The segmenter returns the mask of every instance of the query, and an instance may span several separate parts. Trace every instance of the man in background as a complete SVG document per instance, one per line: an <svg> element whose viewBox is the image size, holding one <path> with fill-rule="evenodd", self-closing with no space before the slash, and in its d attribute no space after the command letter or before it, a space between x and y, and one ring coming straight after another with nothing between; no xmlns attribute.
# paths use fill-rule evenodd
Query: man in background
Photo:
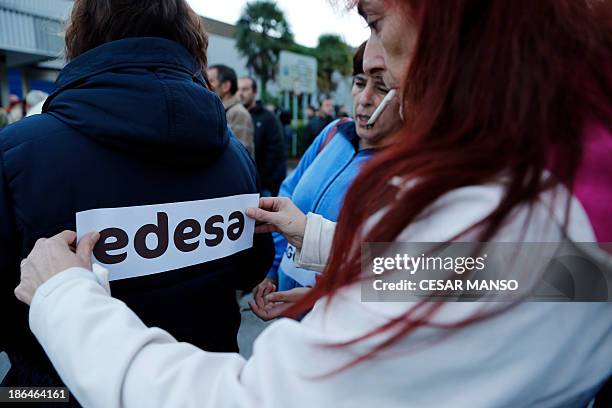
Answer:
<svg viewBox="0 0 612 408"><path fill-rule="evenodd" d="M321 104L320 107L315 116L314 116L309 120L306 131L306 135L307 139L305 148L309 148L308 147L325 127L335 119L335 111L332 99L324 99Z"/></svg>
<svg viewBox="0 0 612 408"><path fill-rule="evenodd" d="M286 175L287 164L286 154L287 152L282 127L275 115L264 107L261 101L257 101L257 83L252 77L243 77L238 80L238 95L242 103L251 115L254 127L255 158L261 184L261 195L266 196L277 196L280 186Z"/></svg>
<svg viewBox="0 0 612 408"><path fill-rule="evenodd" d="M254 130L251 116L243 105L237 95L238 87L237 77L235 72L232 68L220 64L211 66L207 71L209 81L215 92L221 100L225 109L227 123L235 135L245 147L251 156L255 158L254 134Z"/></svg>
<svg viewBox="0 0 612 408"><path fill-rule="evenodd" d="M14 123L22 119L25 115L25 109L24 102L18 96L14 95L10 95L9 100L9 104L6 110L9 120L9 124Z"/></svg>

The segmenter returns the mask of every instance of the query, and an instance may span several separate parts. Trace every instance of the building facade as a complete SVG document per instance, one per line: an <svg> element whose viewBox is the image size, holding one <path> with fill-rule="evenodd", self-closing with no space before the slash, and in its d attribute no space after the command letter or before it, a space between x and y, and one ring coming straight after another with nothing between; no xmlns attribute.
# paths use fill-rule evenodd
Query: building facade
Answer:
<svg viewBox="0 0 612 408"><path fill-rule="evenodd" d="M54 88L54 83L59 72L65 64L62 55L64 43L63 34L65 21L69 17L73 2L69 0L0 0L0 106L4 106L8 103L9 95L15 95L22 99L29 90L36 89L50 93ZM208 64L225 64L236 70L238 76L244 76L249 74L246 64L246 59L240 55L236 48L233 36L235 28L229 24L203 17L204 26L209 35Z"/></svg>
<svg viewBox="0 0 612 408"><path fill-rule="evenodd" d="M73 2L66 0L0 0L0 106L7 105L10 93L22 98L30 89L38 89L49 93L53 88L53 84L59 71L63 65L62 59L64 22L69 15Z"/></svg>
<svg viewBox="0 0 612 408"><path fill-rule="evenodd" d="M226 65L234 69L239 77L249 75L249 71L247 67L247 61L245 57L241 56L236 47L236 41L234 38L235 26L202 16L204 27L207 32L209 37L208 58L209 65L220 64Z"/></svg>
<svg viewBox="0 0 612 408"><path fill-rule="evenodd" d="M37 89L49 93L53 91L55 81L59 72L64 67L63 52L64 40L63 36L64 26L72 8L73 0L0 0L0 107L7 105L11 94L23 99L29 90ZM239 77L249 75L246 58L238 52L234 35L235 29L233 25L202 17L205 28L209 35L208 64L224 64L233 68ZM333 96L337 103L350 106L350 90L343 82ZM275 83L271 80L266 86L269 96L281 96ZM318 106L316 94L310 98L309 103Z"/></svg>

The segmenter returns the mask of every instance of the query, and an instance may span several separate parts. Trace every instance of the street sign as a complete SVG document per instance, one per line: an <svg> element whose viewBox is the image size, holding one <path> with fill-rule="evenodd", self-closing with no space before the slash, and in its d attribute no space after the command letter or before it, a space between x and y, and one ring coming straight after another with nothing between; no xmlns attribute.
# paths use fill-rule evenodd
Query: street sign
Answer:
<svg viewBox="0 0 612 408"><path fill-rule="evenodd" d="M308 56L287 51L281 51L279 57L279 73L277 82L281 90L293 92L297 94L305 93L310 94L317 92L317 60L313 57Z"/></svg>

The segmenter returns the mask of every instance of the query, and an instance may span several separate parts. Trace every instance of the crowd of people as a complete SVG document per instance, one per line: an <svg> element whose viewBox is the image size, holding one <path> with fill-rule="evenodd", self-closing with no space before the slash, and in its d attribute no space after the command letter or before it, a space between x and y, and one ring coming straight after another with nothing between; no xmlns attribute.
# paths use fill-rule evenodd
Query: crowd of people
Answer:
<svg viewBox="0 0 612 408"><path fill-rule="evenodd" d="M287 163L292 144L297 136L293 127L291 111L278 108L273 104L265 104L258 98L256 78L248 76L239 78L233 68L222 64L208 66L206 78L211 88L220 98L226 113L228 127L256 161L260 184L260 193L266 197L278 195L281 184L287 173ZM334 105L332 99L326 98L321 101L319 110L309 105L305 119L306 124L303 139L300 143L306 149L326 126L338 117L348 117L348 113L343 105ZM43 106L49 94L40 90L30 90L22 101L15 95L11 95L8 106L0 108L0 129L32 115L42 113Z"/></svg>
<svg viewBox="0 0 612 408"><path fill-rule="evenodd" d="M23 101L19 97L15 95L10 96L8 105L5 107L0 107L0 130L17 121L23 118L42 113L42 107L46 99L49 95L46 92L38 90L31 90L26 95Z"/></svg>
<svg viewBox="0 0 612 408"><path fill-rule="evenodd" d="M257 80L238 76L230 66L208 64L206 31L185 0L175 0L169 8L164 0L109 2L76 0L66 31L66 64L40 113L14 123L0 132L0 305L7 318L0 345L10 355L12 367L2 386L67 386L74 397L70 404L88 407L195 406L201 407L376 406L587 407L612 374L612 306L609 302L443 302L437 301L363 302L362 284L373 278L362 271L363 243L542 242L612 242L612 5L610 0L471 1L363 0L351 2L370 28L370 37L354 52L352 77L353 118L335 110L332 99L323 100L308 122L309 145L293 172L287 175L288 116L271 112L258 99ZM91 260L100 242L116 254L121 245L92 230L77 240L75 214L85 211L209 200L259 193L259 205L244 211L255 222L252 246L246 250L177 269L109 282L109 270ZM236 291L252 292L251 311L264 320L277 319L260 334L248 361L239 355L236 338L240 322ZM192 249L202 228L194 223L174 234L174 243ZM590 255L611 266L612 255L602 247ZM512 262L530 267L533 254L518 252ZM205 223L205 233L214 233L214 224ZM602 392L594 404L607 404Z"/></svg>

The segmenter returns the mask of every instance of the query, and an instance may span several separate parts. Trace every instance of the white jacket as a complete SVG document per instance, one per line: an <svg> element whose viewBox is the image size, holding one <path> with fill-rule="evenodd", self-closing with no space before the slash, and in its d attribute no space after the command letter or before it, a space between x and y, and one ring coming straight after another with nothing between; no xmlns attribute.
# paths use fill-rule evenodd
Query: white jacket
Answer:
<svg viewBox="0 0 612 408"><path fill-rule="evenodd" d="M255 340L253 357L247 361L237 354L208 353L186 343L178 343L166 332L157 328L148 328L120 301L109 296L94 274L84 269L74 268L59 274L40 287L34 297L30 312L30 326L67 385L85 407L442 407L584 407L611 371L612 347L612 303L524 303L497 316L463 328L441 341L427 342L439 329L421 329L387 349L383 355L326 378L320 377L352 361L385 337L381 336L347 347L337 348L326 347L371 331L413 306L406 303L362 303L358 284L342 290L326 309L325 300L320 300L302 322L282 318L271 325ZM444 196L428 211L428 215L406 229L399 239L408 241L431 242L445 241L490 212L498 203L502 193L501 187L493 185L458 189ZM512 222L495 237L502 242L515 240L557 242L562 236L558 217L549 210L551 203L545 200L534 208L525 237L520 235L527 213L525 208L513 215ZM569 234L575 241L594 241L594 234L578 201L573 201ZM438 322L451 322L471 315L483 305L478 303L446 303L435 318Z"/></svg>

